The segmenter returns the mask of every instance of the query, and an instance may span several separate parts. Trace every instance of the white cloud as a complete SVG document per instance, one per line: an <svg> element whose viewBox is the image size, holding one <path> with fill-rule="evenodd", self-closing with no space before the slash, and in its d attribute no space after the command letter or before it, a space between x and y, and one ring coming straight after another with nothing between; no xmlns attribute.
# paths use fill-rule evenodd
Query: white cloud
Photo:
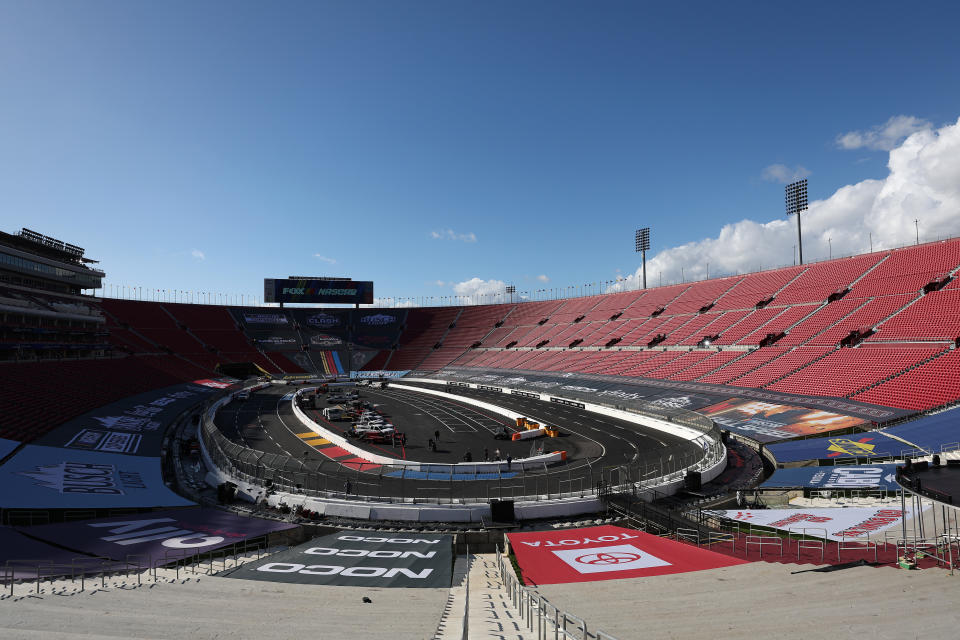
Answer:
<svg viewBox="0 0 960 640"><path fill-rule="evenodd" d="M450 284L452 285L454 283L449 283L445 281L437 279L433 284L434 284L439 287L442 287L447 285Z"/></svg>
<svg viewBox="0 0 960 640"><path fill-rule="evenodd" d="M799 165L793 168L782 164L773 164L764 168L761 173L762 179L767 181L785 183L792 182L809 176L811 172L804 167Z"/></svg>
<svg viewBox="0 0 960 640"><path fill-rule="evenodd" d="M537 276L536 277L537 280L544 283L549 282L550 278L544 274L542 274Z"/></svg>
<svg viewBox="0 0 960 640"><path fill-rule="evenodd" d="M329 264L336 264L336 259L324 256L318 253L316 253L312 256L318 259Z"/></svg>
<svg viewBox="0 0 960 640"><path fill-rule="evenodd" d="M473 232L463 233L458 233L450 229L444 229L439 231L431 231L429 236L433 239L439 239L459 241L470 243L477 242L477 237Z"/></svg>
<svg viewBox="0 0 960 640"><path fill-rule="evenodd" d="M192 249L191 252L191 256L196 259L199 260L205 260L205 256L204 252L203 252L198 249Z"/></svg>
<svg viewBox="0 0 960 640"><path fill-rule="evenodd" d="M891 151L902 143L904 139L917 132L929 130L932 125L928 121L912 116L899 115L892 117L885 123L863 131L853 131L836 136L836 144L843 149L850 150L864 148L875 150Z"/></svg>
<svg viewBox="0 0 960 640"><path fill-rule="evenodd" d="M457 303L462 304L483 304L509 302L510 298L505 292L506 282L499 280L485 280L475 277L469 280L454 284L453 288L455 295L464 297Z"/></svg>
<svg viewBox="0 0 960 640"><path fill-rule="evenodd" d="M889 173L884 179L871 179L841 188L824 200L812 201L802 216L804 261L826 259L831 242L833 257L868 251L872 245L874 250L910 244L915 238L914 220L918 220L921 242L960 233L960 125L960 120L937 130L929 127L913 133L889 153ZM796 221L785 217L765 222L746 220L724 226L718 235L658 252L647 264L648 286L657 286L661 279L664 284L727 274L748 272L792 263L796 236ZM635 288L641 272L639 268L624 281L613 286L611 290Z"/></svg>

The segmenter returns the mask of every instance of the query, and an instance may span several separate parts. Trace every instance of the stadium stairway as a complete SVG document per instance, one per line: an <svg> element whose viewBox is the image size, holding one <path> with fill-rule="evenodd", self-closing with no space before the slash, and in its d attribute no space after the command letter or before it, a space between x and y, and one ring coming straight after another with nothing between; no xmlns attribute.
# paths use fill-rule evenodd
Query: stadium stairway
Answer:
<svg viewBox="0 0 960 640"><path fill-rule="evenodd" d="M469 579L452 588L449 603L434 640L460 640L465 637L476 640L498 639L503 640L535 640L536 636L525 627L512 605L499 573L496 554L479 554L470 556ZM463 625L466 620L468 633L464 636Z"/></svg>

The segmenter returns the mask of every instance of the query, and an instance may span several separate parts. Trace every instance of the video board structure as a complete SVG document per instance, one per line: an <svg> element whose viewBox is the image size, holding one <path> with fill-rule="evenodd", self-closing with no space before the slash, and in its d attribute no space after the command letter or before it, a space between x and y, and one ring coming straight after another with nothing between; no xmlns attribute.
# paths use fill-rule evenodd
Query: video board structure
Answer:
<svg viewBox="0 0 960 640"><path fill-rule="evenodd" d="M293 276L283 279L264 278L264 302L271 303L346 304L373 304L373 281L354 281L348 278L312 277L300 277Z"/></svg>

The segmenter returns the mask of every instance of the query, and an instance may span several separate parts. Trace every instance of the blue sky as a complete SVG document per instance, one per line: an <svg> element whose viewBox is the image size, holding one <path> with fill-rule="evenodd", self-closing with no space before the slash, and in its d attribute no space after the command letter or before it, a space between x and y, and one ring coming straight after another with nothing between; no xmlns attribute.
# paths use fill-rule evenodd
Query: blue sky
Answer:
<svg viewBox="0 0 960 640"><path fill-rule="evenodd" d="M260 296L264 276L333 275L375 280L378 297L464 296L514 283L520 291L608 281L635 273L634 229L652 226L652 265L668 279L705 275L704 263L713 260L712 274L792 263L791 241L773 221L783 221L783 180L809 175L811 201L823 201L820 226L812 205L809 259L867 250L862 230L870 227L879 246L905 243L918 218L924 240L960 232L955 186L924 197L938 204L893 214L878 205L880 194L906 193L899 203L915 202L928 170L895 153L952 158L960 109L960 6L955 3L816 3L774 6L768 3L510 2L0 2L0 229L10 233L25 226L85 247L115 284ZM766 253L717 239L725 228L770 247ZM946 183L960 184L960 165L940 162L932 169ZM850 205L846 184L863 196Z"/></svg>

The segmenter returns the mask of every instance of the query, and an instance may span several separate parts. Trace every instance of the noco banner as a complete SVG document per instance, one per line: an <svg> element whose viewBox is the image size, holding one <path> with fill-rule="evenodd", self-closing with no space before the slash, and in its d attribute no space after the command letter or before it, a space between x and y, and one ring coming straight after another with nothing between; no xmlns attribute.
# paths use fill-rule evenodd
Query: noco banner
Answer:
<svg viewBox="0 0 960 640"><path fill-rule="evenodd" d="M232 578L303 584L378 587L393 587L450 588L452 576L452 536L446 535L412 533L389 533L379 534L369 531L342 531L312 539L307 543L242 566L227 576Z"/></svg>
<svg viewBox="0 0 960 640"><path fill-rule="evenodd" d="M264 279L264 302L271 303L354 304L373 304L373 281L306 279Z"/></svg>
<svg viewBox="0 0 960 640"><path fill-rule="evenodd" d="M508 534L512 549L520 566L525 583L529 585L581 582L644 577L701 570L743 564L742 560L642 532L614 526L601 526L588 528Z"/></svg>

